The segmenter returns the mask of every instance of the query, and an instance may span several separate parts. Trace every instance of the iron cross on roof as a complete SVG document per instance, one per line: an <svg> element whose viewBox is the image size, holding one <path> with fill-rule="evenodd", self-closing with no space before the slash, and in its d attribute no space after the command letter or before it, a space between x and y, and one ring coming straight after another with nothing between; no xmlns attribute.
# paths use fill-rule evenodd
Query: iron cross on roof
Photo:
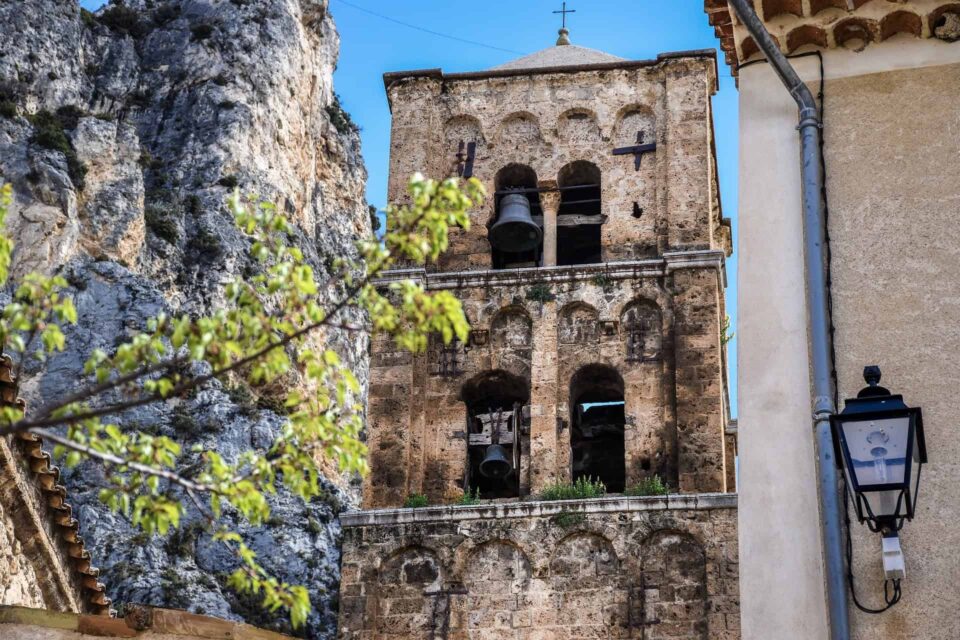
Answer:
<svg viewBox="0 0 960 640"><path fill-rule="evenodd" d="M613 155L625 155L630 154L634 155L634 160L635 170L639 170L641 163L642 154L655 151L657 147L656 142L650 143L644 143L645 132L639 131L636 138L636 144L632 146L613 149Z"/></svg>
<svg viewBox="0 0 960 640"><path fill-rule="evenodd" d="M556 11L551 12L557 14L562 14L562 28L566 28L565 24L566 14L576 12L576 10L566 10L566 2L562 2L562 10Z"/></svg>

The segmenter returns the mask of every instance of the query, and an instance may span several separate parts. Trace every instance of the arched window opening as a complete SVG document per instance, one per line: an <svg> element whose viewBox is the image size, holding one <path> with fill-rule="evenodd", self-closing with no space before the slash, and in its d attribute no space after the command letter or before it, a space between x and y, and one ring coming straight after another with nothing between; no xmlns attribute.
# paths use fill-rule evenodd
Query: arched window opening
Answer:
<svg viewBox="0 0 960 640"><path fill-rule="evenodd" d="M601 226L604 220L601 205L601 172L595 165L586 161L575 161L562 168L558 177L561 197L557 220L557 265L593 264L602 262L601 239Z"/></svg>
<svg viewBox="0 0 960 640"><path fill-rule="evenodd" d="M519 164L511 164L502 168L495 177L495 196L494 200L496 216L489 228L488 237L491 242L493 269L539 266L542 257L543 217L537 185L537 176L532 168Z"/></svg>
<svg viewBox="0 0 960 640"><path fill-rule="evenodd" d="M480 497L486 499L519 497L519 480L520 458L522 454L521 437L523 422L523 407L529 399L529 385L526 380L502 370L480 373L465 384L460 396L466 406L468 466L465 481L465 491L479 491Z"/></svg>
<svg viewBox="0 0 960 640"><path fill-rule="evenodd" d="M625 491L625 449L624 442L625 410L624 381L616 370L608 366L595 364L581 369L572 377L570 391L572 475L574 481L584 477L603 482L608 491L615 493Z"/></svg>

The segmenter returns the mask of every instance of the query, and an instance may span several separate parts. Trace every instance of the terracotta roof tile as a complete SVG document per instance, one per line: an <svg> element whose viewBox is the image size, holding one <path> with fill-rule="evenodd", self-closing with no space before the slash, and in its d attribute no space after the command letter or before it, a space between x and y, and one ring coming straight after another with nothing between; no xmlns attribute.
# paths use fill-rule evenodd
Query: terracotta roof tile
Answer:
<svg viewBox="0 0 960 640"><path fill-rule="evenodd" d="M796 0L753 0L752 4L783 51L788 55L800 47L813 46L821 49L844 47L858 51L871 44L899 34L907 34L919 38L937 38L937 27L947 11L960 15L960 3L955 0L941 2L901 0L897 2L875 3L868 0L810 0L809 4ZM756 45L739 23L726 0L704 0L704 7L733 75L737 75L741 64L760 54Z"/></svg>

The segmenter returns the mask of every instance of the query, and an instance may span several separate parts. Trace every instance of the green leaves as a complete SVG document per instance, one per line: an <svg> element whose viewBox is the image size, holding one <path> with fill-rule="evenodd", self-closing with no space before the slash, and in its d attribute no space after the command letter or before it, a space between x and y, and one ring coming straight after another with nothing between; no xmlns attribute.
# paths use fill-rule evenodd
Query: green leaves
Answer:
<svg viewBox="0 0 960 640"><path fill-rule="evenodd" d="M5 284L9 276L14 244L10 238L5 234L0 233L0 285ZM13 200L12 186L8 183L0 185L0 228L5 228L5 223L9 208Z"/></svg>
<svg viewBox="0 0 960 640"><path fill-rule="evenodd" d="M273 204L234 192L228 203L239 229L249 236L251 268L224 286L225 305L200 316L158 314L111 351L93 350L85 363L77 393L55 399L24 417L18 408L0 406L0 433L66 425L67 435L54 451L71 467L88 458L108 467L107 485L99 493L101 501L150 535L164 535L180 526L184 511L181 499L191 499L219 540L235 551L241 565L230 577L230 586L243 593L258 594L269 611L288 610L294 628L304 624L311 610L307 590L270 577L236 533L217 525L226 511L257 526L271 518L268 497L283 488L307 501L322 495L321 467L333 461L344 474L365 474L368 470L366 445L362 442L363 414L361 385L340 352L328 347L331 332L378 332L415 354L424 351L432 334L447 342L467 339L469 327L458 299L449 292L430 292L409 280L381 287L377 279L396 264L435 262L447 247L451 231L470 226L469 209L483 200L483 186L473 178L462 187L456 178L439 182L417 175L410 181L408 203L387 209L387 230L381 242L374 237L357 244L362 261L341 258L326 265L321 279L292 241L298 232ZM278 436L266 451L244 451L231 460L204 446L196 445L187 477L178 442L108 420L132 408L160 402L183 413L193 391L216 380L248 388L250 398L262 392L283 401L272 406L286 417ZM63 277L29 274L19 283L12 301L0 314L0 348L21 358L42 358L66 348L65 326L78 320ZM12 244L0 232L0 281L9 273ZM0 190L0 223L10 203L11 191L7 185Z"/></svg>

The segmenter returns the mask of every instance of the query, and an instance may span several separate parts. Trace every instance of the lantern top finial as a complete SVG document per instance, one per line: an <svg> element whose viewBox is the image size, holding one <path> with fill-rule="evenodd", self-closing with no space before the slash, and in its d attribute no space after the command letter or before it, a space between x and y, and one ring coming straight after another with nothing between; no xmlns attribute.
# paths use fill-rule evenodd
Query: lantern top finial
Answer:
<svg viewBox="0 0 960 640"><path fill-rule="evenodd" d="M862 389L857 396L859 398L865 398L879 396L886 396L890 395L890 391L884 387L878 386L882 376L879 365L864 366L863 377L869 386Z"/></svg>

